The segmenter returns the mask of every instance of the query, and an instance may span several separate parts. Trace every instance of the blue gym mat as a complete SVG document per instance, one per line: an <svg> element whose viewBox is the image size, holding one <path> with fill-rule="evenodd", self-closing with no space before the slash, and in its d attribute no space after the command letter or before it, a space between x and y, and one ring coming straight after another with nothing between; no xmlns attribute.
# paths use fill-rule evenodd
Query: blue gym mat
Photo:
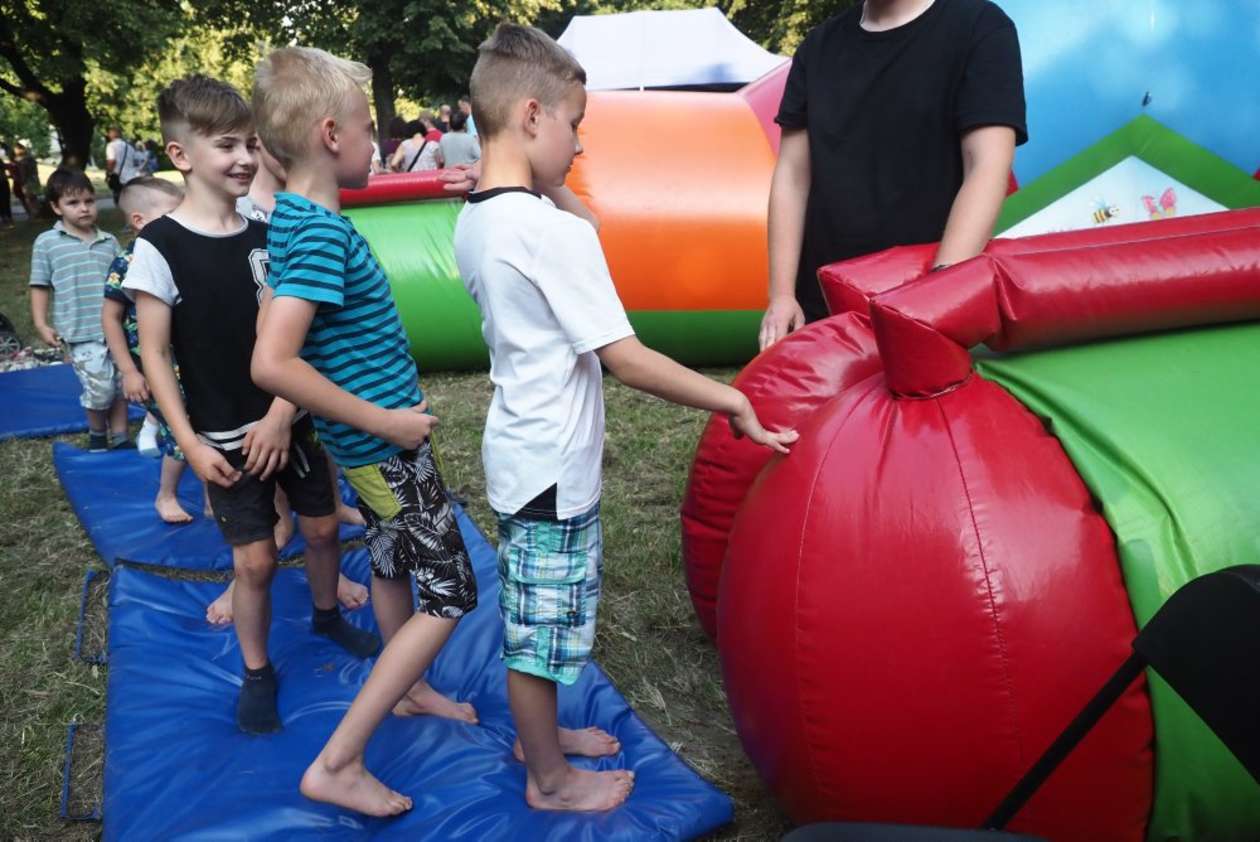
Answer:
<svg viewBox="0 0 1260 842"><path fill-rule="evenodd" d="M195 516L191 524L169 525L159 519L153 505L158 486L161 459L142 457L135 449L90 453L63 442L53 442L53 461L58 477L75 512L101 558L112 567L117 560L187 569L231 570L232 554L215 523L203 516L203 487L191 469L186 469L178 487L178 497L184 509ZM281 559L299 555L306 545L296 530L293 539L280 551ZM342 525L340 535L343 542L362 537L362 527ZM343 481L342 493L347 502L353 501L353 493Z"/></svg>
<svg viewBox="0 0 1260 842"><path fill-rule="evenodd" d="M274 582L270 650L279 674L282 733L252 738L237 731L233 713L242 665L233 631L208 627L203 618L205 605L222 585L172 580L123 565L112 574L103 815L105 840L499 840L626 840L691 838L716 829L732 818L731 801L682 762L636 715L603 672L591 664L574 686L560 690L560 723L574 728L597 724L621 739L621 755L599 760L573 759L586 768L631 768L637 772L636 788L625 805L606 814L564 814L532 811L524 803L525 768L510 757L514 737L506 697L506 672L498 656L501 639L495 552L461 510L460 525L474 561L479 587L479 607L462 621L427 676L435 688L476 705L482 724L476 727L431 717L387 718L368 745L367 764L385 783L413 797L414 810L394 819L374 819L302 798L297 789L301 774L336 726L371 667L309 631L311 604L303 571L282 569ZM356 549L343 559L343 571L362 582L367 578L366 550ZM374 627L370 605L347 616L359 626Z"/></svg>
<svg viewBox="0 0 1260 842"><path fill-rule="evenodd" d="M0 373L0 406L4 407L0 415L0 441L21 437L43 437L66 433L85 432L88 428L85 412L79 403L81 388L71 366L67 364L56 364L29 369ZM136 422L144 417L144 410L134 405L129 405L129 419Z"/></svg>

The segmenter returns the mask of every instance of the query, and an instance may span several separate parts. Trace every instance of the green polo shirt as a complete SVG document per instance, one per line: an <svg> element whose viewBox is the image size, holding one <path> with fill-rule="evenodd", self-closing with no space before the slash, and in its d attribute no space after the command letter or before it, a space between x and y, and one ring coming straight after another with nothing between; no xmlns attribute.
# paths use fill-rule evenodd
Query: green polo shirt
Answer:
<svg viewBox="0 0 1260 842"><path fill-rule="evenodd" d="M101 318L105 280L113 260L120 252L119 243L113 235L97 229L95 238L88 243L66 230L59 220L52 229L39 235L33 245L29 286L50 287L52 291L51 325L67 343L104 341Z"/></svg>

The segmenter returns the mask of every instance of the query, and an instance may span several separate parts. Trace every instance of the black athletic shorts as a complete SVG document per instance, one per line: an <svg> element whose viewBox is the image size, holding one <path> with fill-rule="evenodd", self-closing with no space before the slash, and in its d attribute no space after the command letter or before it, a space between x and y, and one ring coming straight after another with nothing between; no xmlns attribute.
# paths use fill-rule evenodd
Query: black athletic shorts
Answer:
<svg viewBox="0 0 1260 842"><path fill-rule="evenodd" d="M278 520L274 500L277 482L285 492L294 512L304 517L321 517L335 514L336 506L327 460L309 416L305 416L293 425L288 462L285 468L262 481L247 472L229 489L213 483L207 483L211 507L224 538L232 547L272 538ZM237 451L220 451L233 467L244 472L245 456Z"/></svg>

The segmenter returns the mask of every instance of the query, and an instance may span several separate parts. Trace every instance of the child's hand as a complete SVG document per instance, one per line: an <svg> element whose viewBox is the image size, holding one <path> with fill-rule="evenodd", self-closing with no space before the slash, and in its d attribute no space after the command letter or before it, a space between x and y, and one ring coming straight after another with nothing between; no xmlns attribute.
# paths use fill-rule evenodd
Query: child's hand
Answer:
<svg viewBox="0 0 1260 842"><path fill-rule="evenodd" d="M185 449L185 458L196 474L203 482L208 483L212 482L225 488L229 488L241 479L241 472L233 467L217 449L199 442L196 446L190 449Z"/></svg>
<svg viewBox="0 0 1260 842"><path fill-rule="evenodd" d="M432 429L438 424L438 419L434 416L426 414L427 399L416 406L386 411L385 419L380 431L380 437L406 450L411 450L420 446L431 433Z"/></svg>
<svg viewBox="0 0 1260 842"><path fill-rule="evenodd" d="M124 396L130 401L137 403L144 403L149 400L150 394L145 377L137 368L124 374L122 380Z"/></svg>
<svg viewBox="0 0 1260 842"><path fill-rule="evenodd" d="M61 338L57 332L51 327L47 325L41 325L36 327L37 332L42 341L51 346L55 347L59 346L61 342Z"/></svg>
<svg viewBox="0 0 1260 842"><path fill-rule="evenodd" d="M291 418L276 417L270 412L246 434L242 447L242 454L246 456L245 470L254 475L260 480L265 480L273 473L283 470L287 464L291 439Z"/></svg>
<svg viewBox="0 0 1260 842"><path fill-rule="evenodd" d="M481 172L481 163L479 161L472 164L458 164L442 170L438 177L444 182L444 191L455 193L464 193L473 191L478 183Z"/></svg>
<svg viewBox="0 0 1260 842"><path fill-rule="evenodd" d="M787 445L796 442L800 435L795 430L769 431L762 426L750 402L745 399L740 411L730 416L731 427L736 438L746 436L756 444L768 447L777 452L785 455L789 453Z"/></svg>

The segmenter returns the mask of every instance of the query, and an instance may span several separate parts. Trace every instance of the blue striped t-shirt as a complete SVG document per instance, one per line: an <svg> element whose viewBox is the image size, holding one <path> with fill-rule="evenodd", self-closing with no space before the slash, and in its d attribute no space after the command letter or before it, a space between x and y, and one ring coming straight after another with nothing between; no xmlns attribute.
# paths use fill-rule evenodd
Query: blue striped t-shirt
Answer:
<svg viewBox="0 0 1260 842"><path fill-rule="evenodd" d="M319 304L300 355L317 370L344 390L387 409L410 407L422 401L416 367L385 275L365 241L349 220L294 193L278 192L268 237L270 264L269 282L276 296L292 296ZM346 424L315 417L321 438L342 467L354 467L383 461L400 450L397 446Z"/></svg>

